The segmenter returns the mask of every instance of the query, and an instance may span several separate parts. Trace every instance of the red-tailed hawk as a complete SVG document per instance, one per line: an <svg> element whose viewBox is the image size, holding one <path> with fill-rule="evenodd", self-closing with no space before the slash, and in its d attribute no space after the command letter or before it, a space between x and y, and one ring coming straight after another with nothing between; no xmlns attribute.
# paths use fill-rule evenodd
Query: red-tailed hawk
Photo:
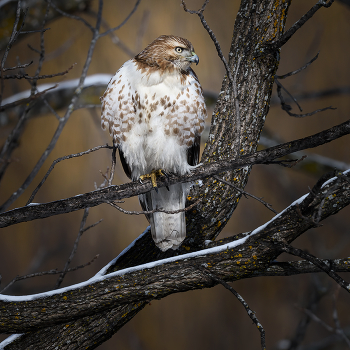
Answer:
<svg viewBox="0 0 350 350"><path fill-rule="evenodd" d="M134 181L146 174L155 173L160 169L177 174L186 174L197 165L199 157L200 137L204 127L204 120L206 116L206 109L201 87L196 75L190 67L192 63L198 63L199 59L189 41L180 37L169 35L163 35L156 39L134 58L124 63L111 80L102 98L102 129L108 129L113 138L114 144L118 147L121 160L126 175ZM186 236L185 212L170 214L161 212L157 212L147 216L151 226L152 236L156 245L162 250L177 249ZM190 184L180 183L138 196L142 207L146 211L160 208L169 211L174 211L185 208L185 203Z"/></svg>

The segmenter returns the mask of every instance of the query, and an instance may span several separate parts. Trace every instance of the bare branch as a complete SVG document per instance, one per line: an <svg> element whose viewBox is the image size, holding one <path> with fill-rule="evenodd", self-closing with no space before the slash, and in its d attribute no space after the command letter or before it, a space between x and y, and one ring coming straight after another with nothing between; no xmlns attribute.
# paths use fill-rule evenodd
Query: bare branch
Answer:
<svg viewBox="0 0 350 350"><path fill-rule="evenodd" d="M311 9L296 22L294 23L292 27L287 30L280 38L280 39L271 44L268 44L267 47L268 51L274 51L281 47L288 42L289 39L294 35L296 31L302 27L321 7L325 7L327 8L331 6L334 1L335 0L329 0L328 2L325 0L319 0Z"/></svg>
<svg viewBox="0 0 350 350"><path fill-rule="evenodd" d="M340 286L339 288L339 284L338 287L335 291L332 296L333 306L333 318L335 326L335 332L341 336L349 348L350 348L350 341L348 337L346 335L343 329L341 328L336 305L337 295L338 297Z"/></svg>
<svg viewBox="0 0 350 350"><path fill-rule="evenodd" d="M303 66L300 68L294 71L287 73L283 75L276 75L275 78L280 79L284 79L293 75L297 74L308 67L310 65L318 58L320 51L312 58L312 59Z"/></svg>
<svg viewBox="0 0 350 350"><path fill-rule="evenodd" d="M17 30L17 28L19 23L21 12L21 0L19 0L17 4L17 7L15 20L10 38L10 39L5 49L5 51L1 61L0 78L1 82L0 99L0 104L1 106L3 92L4 88L4 82L2 78L4 69L4 66L8 56L10 50L12 46L16 40L18 36L20 31L22 30L25 20L27 12L28 11L24 12L22 23L19 30Z"/></svg>
<svg viewBox="0 0 350 350"><path fill-rule="evenodd" d="M273 160L303 149L316 147L350 133L350 120L345 122L334 127L305 138L289 142L253 153L234 160L224 160L203 165L198 167L189 174L181 176L169 175L168 179L159 178L157 182L158 187L162 187L180 182L190 182L221 173L225 171L244 167L249 165L270 163ZM45 204L39 204L19 208L0 214L0 227L4 227L18 223L65 213L90 207L96 206L109 201L119 200L144 193L149 192L152 188L151 180L146 180L142 184L133 182L118 186L111 186L100 190Z"/></svg>
<svg viewBox="0 0 350 350"><path fill-rule="evenodd" d="M47 92L51 90L56 88L58 86L57 84L44 90L33 95L31 95L27 98L23 99L10 103L6 104L7 105L0 106L0 112L10 108L15 107L22 104L27 103L34 100L43 95ZM3 148L1 153L3 153L4 148ZM0 154L0 159L2 156L2 154Z"/></svg>
<svg viewBox="0 0 350 350"><path fill-rule="evenodd" d="M18 34L26 34L39 33L37 32L42 33L46 31L52 29L50 28L45 28L41 29L35 30L22 31Z"/></svg>
<svg viewBox="0 0 350 350"><path fill-rule="evenodd" d="M224 183L229 186L233 187L234 188L238 191L242 193L243 195L252 197L253 198L261 203L270 210L276 214L278 213L278 212L274 210L270 204L262 200L262 198L257 197L243 190L231 183L215 175L214 178Z"/></svg>
<svg viewBox="0 0 350 350"><path fill-rule="evenodd" d="M278 247L283 251L289 254L300 257L306 260L311 262L319 268L323 270L325 272L333 279L344 289L348 292L350 293L350 285L344 280L335 272L333 271L332 267L326 264L320 259L316 257L311 254L287 244L273 243L277 247Z"/></svg>
<svg viewBox="0 0 350 350"><path fill-rule="evenodd" d="M315 273L319 273L324 271L316 266L311 262L307 260L299 260L295 261L283 262L275 261L264 271L258 272L257 275L262 276L291 276L300 274ZM349 272L349 265L350 257L342 259L320 259L323 263L330 267L337 272Z"/></svg>
<svg viewBox="0 0 350 350"><path fill-rule="evenodd" d="M64 11L60 9L53 3L51 3L50 6L54 9L60 14L65 17L73 19L80 21L88 28L93 32L94 32L95 28L83 18L79 16L75 15L73 15Z"/></svg>
<svg viewBox="0 0 350 350"><path fill-rule="evenodd" d="M19 65L12 67L7 68L3 68L3 71L14 70L19 69L26 68L32 64L33 64L34 61L30 61L30 62L25 64Z"/></svg>
<svg viewBox="0 0 350 350"><path fill-rule="evenodd" d="M296 350L300 349L300 345L303 340L305 336L307 327L310 323L311 319L306 313L299 322L294 335L290 342L289 346L285 350ZM314 287L306 307L305 308L313 312L316 308L323 297L327 294L328 290L327 288L322 288L314 283ZM309 294L311 293L306 293Z"/></svg>
<svg viewBox="0 0 350 350"><path fill-rule="evenodd" d="M109 34L114 31L118 30L119 29L127 23L127 22L137 9L141 1L142 0L137 0L135 5L131 12L129 14L121 24L104 32L99 35L99 37L102 37Z"/></svg>
<svg viewBox="0 0 350 350"><path fill-rule="evenodd" d="M74 243L73 248L69 257L65 265L63 270L60 275L55 285L55 289L58 289L63 281L64 278L68 270L70 264L77 250L80 239L84 231L84 227L86 223L87 218L89 214L89 208L86 208L84 211L83 217L81 221L80 228L76 239Z"/></svg>
<svg viewBox="0 0 350 350"><path fill-rule="evenodd" d="M289 111L293 108L290 105L286 104L281 91L282 88L286 91L291 98L297 105L300 111L302 111L302 109L295 98L287 91L279 81L276 77L275 81L277 85L277 90L278 96L280 100L281 106L282 109L287 112L289 116L300 118L311 116L319 112L322 112L329 109L333 110L337 109L331 106L320 109L315 110L315 111L303 114L296 114Z"/></svg>
<svg viewBox="0 0 350 350"><path fill-rule="evenodd" d="M144 214L145 215L152 214L158 212L160 212L170 214L175 214L188 211L192 209L195 206L201 201L201 198L200 198L189 206L183 209L175 210L172 211L159 208L149 211L129 211L122 208L115 203L116 202L108 201L107 203L116 209L124 213L124 214L133 215L140 215Z"/></svg>
<svg viewBox="0 0 350 350"><path fill-rule="evenodd" d="M24 280L30 278L48 275L58 274L64 272L62 271L58 271L57 269L53 269L51 270L42 272L34 273L22 276L17 276L8 284L0 291L0 295L1 294L16 282L22 280ZM92 260L82 265L77 266L73 268L70 268L65 271L67 273L72 272L85 267L93 263L99 256L100 255L96 255Z"/></svg>
<svg viewBox="0 0 350 350"><path fill-rule="evenodd" d="M248 315L256 326L260 333L261 341L261 346L262 350L266 350L265 333L265 331L262 325L258 319L255 315L255 312L250 309L248 304L247 303L239 293L231 286L227 283L213 274L201 267L197 266L198 269L215 281L221 284L222 285L232 293L239 301L244 307Z"/></svg>
<svg viewBox="0 0 350 350"><path fill-rule="evenodd" d="M113 31L110 31L109 35L114 45L115 44L117 46L128 55L128 56L133 57L137 54L131 50ZM102 19L102 23L101 23L105 30L110 30L111 28L107 21L103 18ZM96 18L97 14L93 11L89 11L88 14L94 16L92 17Z"/></svg>
<svg viewBox="0 0 350 350"><path fill-rule="evenodd" d="M109 148L107 149L112 149L113 147L107 144L105 145L97 146L86 151L80 152L78 153L65 156L59 158L54 161L53 162L44 177L35 189L26 204L27 205L29 205L33 200L35 196L39 190L43 185L54 168L56 164L64 160L79 157L96 151L102 149Z"/></svg>
<svg viewBox="0 0 350 350"><path fill-rule="evenodd" d="M36 164L33 169L24 182L5 202L0 208L0 212L6 210L25 190L29 186L54 148L60 136L62 131L69 119L71 115L74 110L74 107L82 90L87 73L88 69L89 68L96 43L99 37L99 31L101 22L102 6L102 0L100 0L99 5L99 15L96 24L93 37L91 41L86 60L79 81L78 85L74 93L69 106L66 111L64 117L60 119L59 124L49 144ZM32 92L35 85L36 85L36 81L33 82ZM51 1L49 1L49 6Z"/></svg>
<svg viewBox="0 0 350 350"><path fill-rule="evenodd" d="M62 72L51 74L42 75L34 76L28 76L28 74L23 74L5 75L4 74L3 79L24 79L31 80L46 79L55 77L59 76L63 76L67 74L76 64L76 63L64 71Z"/></svg>

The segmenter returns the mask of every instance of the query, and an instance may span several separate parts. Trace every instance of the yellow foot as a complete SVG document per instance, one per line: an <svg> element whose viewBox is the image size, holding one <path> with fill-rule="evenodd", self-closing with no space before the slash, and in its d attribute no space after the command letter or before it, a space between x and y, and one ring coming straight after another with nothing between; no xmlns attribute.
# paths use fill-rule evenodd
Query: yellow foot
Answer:
<svg viewBox="0 0 350 350"><path fill-rule="evenodd" d="M151 170L153 171L149 174L142 175L140 176L140 180L142 181L148 178L150 178L152 182L152 186L157 190L157 186L156 177L159 176L166 176L166 172L165 174L162 169L157 169L159 170Z"/></svg>

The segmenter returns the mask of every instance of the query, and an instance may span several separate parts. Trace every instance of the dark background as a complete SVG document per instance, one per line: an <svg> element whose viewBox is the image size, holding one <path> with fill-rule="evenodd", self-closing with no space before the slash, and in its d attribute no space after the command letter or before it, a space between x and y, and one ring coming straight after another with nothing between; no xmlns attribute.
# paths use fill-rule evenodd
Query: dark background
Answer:
<svg viewBox="0 0 350 350"><path fill-rule="evenodd" d="M169 296L163 300L153 302L99 349L183 349L257 349L260 345L259 333L238 301L222 285L212 289L195 291ZM349 86L350 68L349 62L350 46L350 7L336 1L329 9L322 8L282 49L279 75L301 67L320 51L319 58L307 69L283 82L292 94ZM283 348L279 340L291 338L303 313L298 307L304 306L316 285L328 288L329 292L320 302L316 314L332 326L332 296L335 284L327 275L288 277L265 277L235 282L233 286L246 300L265 328L268 348ZM0 235L0 270L3 287L17 275L63 267L69 255L78 232L83 212L76 212L60 216L20 224L1 230ZM125 26L115 33L135 54L161 34L181 35L191 41L201 62L195 69L204 90L219 94L224 72L224 68L207 33L202 27L198 17L184 12L178 0L164 1L149 0L142 1L137 11ZM103 222L83 235L71 267L82 264L99 254L99 259L90 266L66 276L63 285L70 285L88 279L115 257L147 227L147 220L142 216L127 216L105 204L89 210L88 225L102 218ZM289 117L276 103L272 105L266 121L265 129L274 140L286 141L307 136L349 119L350 95L339 95L326 98L300 101L305 112L332 105L337 110L327 111L302 119ZM64 70L77 63L67 76L49 80L58 82L80 77L92 35L83 24L72 19L62 18L49 24L50 30L45 33L46 57L42 73L49 74ZM102 150L83 157L64 161L57 166L35 198L34 202L46 202L94 190L94 184L100 185L103 181L100 171L105 172L110 163L110 151ZM305 169L289 169L271 165L267 166L254 166L246 190L270 203L278 212L304 194L313 186L321 174L316 166ZM51 114L30 119L0 188L0 198L3 203L23 182L50 141L57 124L56 118ZM85 109L74 112L65 128L56 147L32 184L11 208L22 206L40 181L54 159L107 143L111 144L111 137L100 129L100 109L91 111ZM308 231L294 242L295 246L305 249L322 258L349 257L349 211L347 207L337 215L326 220L323 227ZM209 3L205 12L205 17L218 39L227 57L239 1L220 0ZM243 199L219 238L251 230L271 219L274 214L254 200ZM113 74L130 57L106 36L98 42L88 74L106 73ZM35 293L52 289L58 276L36 278L16 283L6 294L22 295ZM134 1L105 0L103 18L112 27L121 23L134 6ZM350 164L349 136L306 152L322 155ZM39 34L28 35L11 50L7 64L16 64L16 55L24 63L36 57L26 44L39 48ZM302 16L316 1L293 1L288 14L287 28ZM341 326L350 326L349 296L342 290L337 301ZM320 325L312 322L306 336L305 345L330 334ZM28 81L7 81L5 98L30 87ZM118 160L114 185L128 181ZM137 198L130 198L122 206L129 210L140 210ZM3 144L14 123L0 127L0 137ZM190 9L198 9L203 2L191 0L186 3ZM341 343L327 349L342 349L346 346ZM213 106L209 106L208 126ZM280 259L287 260L292 258L282 255ZM96 0L91 8L97 11ZM87 20L92 21L92 16L84 15ZM299 112L293 104L293 112Z"/></svg>

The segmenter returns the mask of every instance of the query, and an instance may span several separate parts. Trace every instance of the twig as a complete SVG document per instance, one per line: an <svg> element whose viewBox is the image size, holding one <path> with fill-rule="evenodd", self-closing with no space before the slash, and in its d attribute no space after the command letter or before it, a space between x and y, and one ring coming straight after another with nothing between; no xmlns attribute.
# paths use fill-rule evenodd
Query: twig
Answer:
<svg viewBox="0 0 350 350"><path fill-rule="evenodd" d="M219 181L226 184L227 185L232 187L236 190L240 192L244 195L247 196L249 196L253 198L261 203L270 210L276 214L278 214L278 212L272 208L272 206L268 203L262 200L262 198L257 197L241 189L230 182L227 181L221 178L216 175L215 175L212 177Z"/></svg>
<svg viewBox="0 0 350 350"><path fill-rule="evenodd" d="M296 95L297 100L313 99L326 97L343 94L347 94L346 95L350 94L350 86L346 86L344 87L340 87L323 90L317 91L306 92L299 94L301 95Z"/></svg>
<svg viewBox="0 0 350 350"><path fill-rule="evenodd" d="M332 294L333 308L333 315L332 313L334 323L335 325L335 330L336 334L338 334L342 337L349 348L350 348L350 341L348 337L345 334L344 330L341 328L339 319L336 305L336 301L338 296L340 287L338 285L333 295Z"/></svg>
<svg viewBox="0 0 350 350"><path fill-rule="evenodd" d="M96 226L104 220L102 219L99 220L93 224L92 224L88 226L82 230L83 233Z"/></svg>
<svg viewBox="0 0 350 350"><path fill-rule="evenodd" d="M115 44L117 46L123 51L130 57L133 57L137 54L131 50L112 30L109 34L110 37L114 45ZM111 28L107 21L103 18L102 19L102 25L106 30L110 30ZM95 19L97 15L96 12L90 10L90 11L87 12L87 14L92 15Z"/></svg>
<svg viewBox="0 0 350 350"><path fill-rule="evenodd" d="M28 63L21 65L13 66L15 67L3 68L3 70L4 72L9 70L13 70L26 68L32 64L33 64L34 61L33 60Z"/></svg>
<svg viewBox="0 0 350 350"><path fill-rule="evenodd" d="M52 29L50 28L45 28L36 30L22 31L18 33L20 34L27 34L38 33L38 32L42 33L46 31Z"/></svg>
<svg viewBox="0 0 350 350"><path fill-rule="evenodd" d="M9 52L17 38L24 25L27 12L28 9L24 12L23 17L22 23L19 30L17 30L18 25L19 23L21 12L21 0L19 0L17 4L16 15L15 20L10 38L10 39L5 49L5 51L1 61L0 78L1 82L0 99L0 104L1 106L3 92L4 90L4 82L2 78L3 76L4 66L8 56Z"/></svg>
<svg viewBox="0 0 350 350"><path fill-rule="evenodd" d="M68 121L74 109L75 104L80 96L82 89L87 73L89 67L91 62L93 52L98 38L101 19L102 7L102 0L100 0L99 5L99 17L96 22L96 25L93 37L90 44L86 60L80 77L79 82L74 94L63 118L60 119L59 124L49 144L46 149L43 153L31 172L27 177L23 183L5 202L0 208L0 211L6 210L25 190L29 186L54 148L61 134L64 127Z"/></svg>
<svg viewBox="0 0 350 350"><path fill-rule="evenodd" d="M28 48L34 52L40 55L40 51L36 49L32 46L29 44L27 44Z"/></svg>
<svg viewBox="0 0 350 350"><path fill-rule="evenodd" d="M37 88L37 81L42 68L43 63L45 59L45 49L44 38L44 34L43 30L40 34L40 47L39 60L34 79L30 82L31 86L31 93L33 94L36 92ZM50 11L51 0L47 0L47 4L45 13L44 18L42 24L43 28L44 28L48 19L49 9Z"/></svg>
<svg viewBox="0 0 350 350"><path fill-rule="evenodd" d="M32 170L23 183L0 207L0 212L5 210L19 197L20 197L25 190L31 183L54 148L60 136L74 109L82 90L92 58L93 53L98 39L108 34L108 31L101 34L99 32L101 26L102 16L103 1L99 0L98 13L95 27L93 31L93 36L89 48L86 59L79 82L64 116L59 120L59 124L49 144ZM141 0L137 0L136 4L131 12L120 25L111 29L116 30L123 26L127 22L131 15L135 12Z"/></svg>
<svg viewBox="0 0 350 350"><path fill-rule="evenodd" d="M60 9L53 3L51 3L51 7L54 9L63 16L80 21L93 32L94 32L95 28L83 18L79 16L70 14Z"/></svg>
<svg viewBox="0 0 350 350"><path fill-rule="evenodd" d="M57 121L61 120L60 119L60 116L59 115L48 102L46 98L45 97L41 100L43 100L43 102L50 112L56 117Z"/></svg>
<svg viewBox="0 0 350 350"><path fill-rule="evenodd" d="M240 136L241 130L241 124L240 113L238 97L237 86L236 82L241 60L241 55L238 59L236 70L234 77L234 80L232 84L233 90L233 98L235 103L236 117L236 122L237 142L237 152L236 157L238 158L240 157L241 147L241 134Z"/></svg>
<svg viewBox="0 0 350 350"><path fill-rule="evenodd" d="M64 271L58 271L57 269L53 269L51 270L42 272L34 273L23 276L17 276L8 284L0 291L0 295L1 294L16 282L22 280L35 277L47 275L58 274L62 273ZM99 256L100 255L96 255L92 260L82 265L77 266L73 268L69 268L66 272L67 273L72 272L85 267L93 263Z"/></svg>
<svg viewBox="0 0 350 350"><path fill-rule="evenodd" d="M76 105L74 109L75 111L79 109L88 109L101 108L101 104L79 104L81 105Z"/></svg>
<svg viewBox="0 0 350 350"><path fill-rule="evenodd" d="M331 6L334 1L335 0L329 0L328 2L325 0L319 0L311 9L296 22L294 23L292 27L287 30L279 39L271 44L267 44L267 50L270 51L274 51L282 47L295 33L295 32L303 26L321 7L325 7L327 8Z"/></svg>
<svg viewBox="0 0 350 350"><path fill-rule="evenodd" d="M53 162L44 177L35 189L26 204L27 205L29 205L33 200L35 196L39 190L45 182L57 163L58 163L64 160L78 157L91 153L100 149L102 149L106 148L111 149L112 147L107 144L105 145L97 146L86 151L81 152L61 157L53 161Z"/></svg>
<svg viewBox="0 0 350 350"><path fill-rule="evenodd" d="M265 335L265 331L262 325L259 321L257 317L255 316L255 312L250 309L249 306L242 296L226 282L202 267L196 266L198 269L213 280L221 284L222 285L232 293L239 301L244 307L248 315L259 330L261 339L261 346L262 350L266 350Z"/></svg>
<svg viewBox="0 0 350 350"><path fill-rule="evenodd" d="M300 111L302 111L302 109L295 98L287 91L279 81L276 77L275 81L277 85L277 93L280 100L281 108L288 113L289 116L300 118L311 116L319 112L322 112L329 109L333 110L337 109L331 106L320 109L315 110L311 112L303 114L296 114L289 111L293 108L290 105L286 104L282 94L282 87L297 105Z"/></svg>
<svg viewBox="0 0 350 350"><path fill-rule="evenodd" d="M336 334L342 337L342 338L350 349L350 341L348 337L346 335L344 331L340 326L340 324L336 307L336 297L333 293L332 297L333 305L333 315L332 313L334 324L335 322L335 327L332 327L325 322L317 316L310 310L306 308L300 308L308 317L317 323L321 325L328 331Z"/></svg>
<svg viewBox="0 0 350 350"><path fill-rule="evenodd" d="M310 323L311 318L306 313L299 322L294 335L290 341L289 346L287 350L295 350L299 349L299 346L303 340L305 336L307 327ZM308 309L313 312L316 308L320 301L326 294L329 290L315 285L309 301L305 309Z"/></svg>
<svg viewBox="0 0 350 350"><path fill-rule="evenodd" d="M302 110L302 109L300 105L298 104L297 100L293 96L279 81L277 77L275 77L275 82L277 86L277 92L281 102L282 108L283 109L287 111L287 110L289 111L292 107L286 104L283 97L281 89L283 89L295 103L298 107L301 112Z"/></svg>
<svg viewBox="0 0 350 350"><path fill-rule="evenodd" d="M284 244L273 242L273 244L278 246L281 250L289 254L300 257L306 260L311 262L316 266L323 270L325 272L333 279L344 289L348 292L350 293L350 285L344 280L335 272L333 270L331 266L329 266L320 259L316 257L311 254L287 244Z"/></svg>
<svg viewBox="0 0 350 350"><path fill-rule="evenodd" d="M76 239L74 243L73 248L67 261L62 272L58 278L55 285L55 289L58 289L63 281L69 266L77 250L80 239L83 233L83 230L86 223L87 218L89 214L89 208L85 208L83 215L83 217L80 224L80 228Z"/></svg>
<svg viewBox="0 0 350 350"><path fill-rule="evenodd" d="M214 33L209 26L204 18L203 13L207 4L208 4L209 0L205 0L202 6L198 11L188 10L185 1L181 0L183 7L185 11L191 14L197 14L199 17L203 26L207 31L215 46L219 57L223 63L232 89L235 106L236 116L237 144L237 159L240 155L240 131L241 133L240 127L241 123L240 122L240 114L238 96L236 82L236 80L240 64L241 58L240 56L237 62L237 66L234 77L232 76L231 71L225 58L223 54L219 43Z"/></svg>
<svg viewBox="0 0 350 350"><path fill-rule="evenodd" d="M84 228L89 212L89 208L86 208L84 211L83 217L81 221L80 228L76 239L74 243L73 248L69 257L65 265L63 270L60 273L60 275L56 283L55 288L55 289L59 288L67 272L71 271L73 271L68 268L77 250L80 239L83 233L87 231L89 229L99 224L102 220L100 220L97 222L91 225L86 228ZM84 265L86 266L92 263L98 256L98 255L89 263Z"/></svg>
<svg viewBox="0 0 350 350"><path fill-rule="evenodd" d="M311 319L317 323L318 323L323 326L326 330L330 332L334 332L334 331L333 327L330 326L323 321L311 311L305 308L298 308L302 311Z"/></svg>
<svg viewBox="0 0 350 350"><path fill-rule="evenodd" d="M22 104L27 103L38 98L39 97L45 94L46 92L55 88L59 85L57 84L55 84L55 85L49 88L37 93L33 95L31 95L27 98L22 99L11 103L5 104L7 105L0 106L0 112L10 108L12 108ZM3 152L1 152L0 159L2 156Z"/></svg>
<svg viewBox="0 0 350 350"><path fill-rule="evenodd" d="M109 34L114 31L115 31L121 28L130 18L137 9L141 1L142 0L137 0L135 5L134 6L132 10L129 14L121 24L113 28L109 29L106 31L100 34L100 37L102 37Z"/></svg>
<svg viewBox="0 0 350 350"><path fill-rule="evenodd" d="M76 63L64 71L62 72L51 74L34 76L30 76L27 74L21 74L5 75L4 74L3 79L24 79L31 80L46 79L55 77L59 76L63 76L67 74L76 64Z"/></svg>
<svg viewBox="0 0 350 350"><path fill-rule="evenodd" d="M202 199L203 198L199 198L198 200L193 203L189 206L183 209L180 209L172 211L159 208L149 211L129 211L124 209L119 206L113 201L107 201L108 204L125 214L132 215L143 215L141 214L147 215L159 212L170 214L175 214L183 212L190 210L199 203Z"/></svg>
<svg viewBox="0 0 350 350"><path fill-rule="evenodd" d="M284 79L293 75L297 74L301 71L305 69L310 65L318 58L320 51L318 51L318 53L308 62L305 65L298 69L294 71L287 73L283 75L275 75L275 78L280 79Z"/></svg>
<svg viewBox="0 0 350 350"><path fill-rule="evenodd" d="M0 179L3 176L9 163L5 161L10 158L12 151L17 147L20 136L24 130L27 118L27 114L37 100L35 98L29 105L25 107L15 127L11 132L7 138L3 147L1 151L0 158L4 163L0 171ZM1 98L4 86L3 73L4 66L6 58L8 53L7 49L9 50L18 36L18 33L22 30L28 9L27 9L23 17L22 23L19 30L17 30L18 21L15 21L12 35L2 60L0 73L1 81L0 104L2 100ZM40 35L41 39L41 49L39 52L40 56L38 66L36 70L35 76L39 75L44 59L44 52L45 54L44 46L43 31ZM35 78L31 83L30 97L37 94L36 88L36 84L37 80ZM49 5L47 5L42 25L44 27L47 20L48 12ZM17 15L15 16L20 16L20 10L21 2L18 2ZM12 197L16 197L13 192Z"/></svg>
<svg viewBox="0 0 350 350"><path fill-rule="evenodd" d="M299 159L287 159L278 161L270 161L264 164L269 164L267 165L274 164L279 165L284 167L291 168L295 166L302 161L308 156L304 155Z"/></svg>

